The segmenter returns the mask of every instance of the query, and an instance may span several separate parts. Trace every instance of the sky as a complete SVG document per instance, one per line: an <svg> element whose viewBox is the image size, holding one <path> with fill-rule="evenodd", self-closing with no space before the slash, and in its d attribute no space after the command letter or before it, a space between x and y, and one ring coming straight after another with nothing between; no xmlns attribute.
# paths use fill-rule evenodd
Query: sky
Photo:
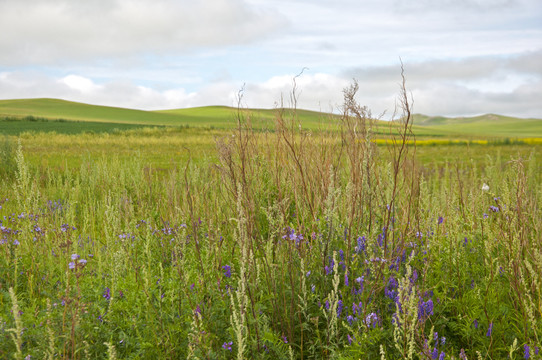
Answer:
<svg viewBox="0 0 542 360"><path fill-rule="evenodd" d="M413 100L413 112L427 115L464 116L492 113L522 117L542 118L542 0L188 0L0 0L0 99L49 97L95 104L151 110L213 105L237 106L241 92L241 106L253 108L269 108L292 105L291 94L295 84L298 108L340 113L344 89L355 81L359 83L358 102L387 119L393 114L400 88L402 62L408 91Z"/></svg>

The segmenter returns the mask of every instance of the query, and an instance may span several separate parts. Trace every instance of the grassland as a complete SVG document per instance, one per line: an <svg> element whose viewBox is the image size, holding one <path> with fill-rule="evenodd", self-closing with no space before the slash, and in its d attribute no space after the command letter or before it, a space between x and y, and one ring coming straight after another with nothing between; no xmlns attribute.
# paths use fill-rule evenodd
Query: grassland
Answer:
<svg viewBox="0 0 542 360"><path fill-rule="evenodd" d="M0 125L6 133L15 134L30 130L38 132L54 130L63 133L74 133L78 127L82 132L89 131L109 132L115 129L122 130L142 126L195 127L217 129L234 129L237 125L237 118L240 112L243 118L250 119L252 128L256 130L274 131L277 115L288 119L295 115L290 109L238 109L221 106L214 106L156 111L145 111L85 104L55 99L21 99L19 100L0 100ZM422 115L415 115L412 129L418 140L472 140L479 139L494 141L501 139L534 138L542 138L542 119L522 119L491 115L463 118L430 117ZM295 110L296 124L308 130L338 130L341 116L305 110ZM397 124L380 121L374 121L373 133L382 138L389 137L390 132L397 132ZM28 120L40 119L35 124ZM44 120L63 123L51 124ZM12 121L18 119L21 123Z"/></svg>
<svg viewBox="0 0 542 360"><path fill-rule="evenodd" d="M146 126L144 125L117 123L82 121L72 121L61 119L38 118L31 116L26 116L22 118L10 117L0 118L0 132L4 135L19 135L23 133L37 132L40 133L47 132L45 133L73 134L79 134L88 132L93 133L108 133L142 128Z"/></svg>
<svg viewBox="0 0 542 360"><path fill-rule="evenodd" d="M355 113L357 104L349 104L348 117L328 127L308 113L312 125L299 127L300 118L288 112L258 111L237 113L229 108L203 108L151 113L132 122L124 109L108 109L107 121L99 120L99 111L89 106L87 119L71 117L52 109L33 113L1 111L6 116L50 117L52 125L59 118L116 126L121 123L146 127L117 131L69 133L35 130L0 138L0 358L87 359L199 358L204 359L467 359L540 358L542 327L542 182L541 144L512 141L526 129L504 135L457 132L459 128L432 130L447 124L391 128Z"/></svg>

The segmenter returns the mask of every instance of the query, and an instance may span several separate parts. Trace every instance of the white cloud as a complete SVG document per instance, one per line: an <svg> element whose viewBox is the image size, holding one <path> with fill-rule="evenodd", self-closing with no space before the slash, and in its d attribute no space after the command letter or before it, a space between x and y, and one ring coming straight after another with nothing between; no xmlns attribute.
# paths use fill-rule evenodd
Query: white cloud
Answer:
<svg viewBox="0 0 542 360"><path fill-rule="evenodd" d="M95 92L100 91L102 87L98 86L99 85L94 84L92 80L76 75L69 75L59 80L59 82L66 85L71 89L76 90L84 94L87 94Z"/></svg>
<svg viewBox="0 0 542 360"><path fill-rule="evenodd" d="M203 1L175 0L123 0L101 1L39 0L5 0L0 2L0 33L5 34L0 39L0 61L4 64L35 64L68 62L72 60L85 61L112 56L133 56L151 52L162 54L181 53L208 46L217 47L248 43L267 36L285 26L285 20L278 12L249 5L244 0L207 0Z"/></svg>
<svg viewBox="0 0 542 360"><path fill-rule="evenodd" d="M293 74L273 77L266 81L261 83L251 83L247 85L245 93L245 99L247 106L265 107L280 106L290 107L294 105L294 101L293 96L295 95L298 108L326 111L335 111L342 102L342 90L348 85L349 81L341 77L323 73L310 74L310 70L297 77ZM295 80L295 90L294 87L294 78Z"/></svg>
<svg viewBox="0 0 542 360"><path fill-rule="evenodd" d="M476 57L457 60L441 60L404 63L407 89L412 92L415 103L413 111L431 115L469 115L485 113L500 113L500 114L542 118L542 105L538 99L542 98L542 50L509 57ZM372 94L389 99L389 95L397 92L400 79L399 66L383 66L352 69L342 75L357 78L360 83L360 93L368 95ZM374 105L378 110L383 104L375 99ZM370 97L368 105L372 107Z"/></svg>

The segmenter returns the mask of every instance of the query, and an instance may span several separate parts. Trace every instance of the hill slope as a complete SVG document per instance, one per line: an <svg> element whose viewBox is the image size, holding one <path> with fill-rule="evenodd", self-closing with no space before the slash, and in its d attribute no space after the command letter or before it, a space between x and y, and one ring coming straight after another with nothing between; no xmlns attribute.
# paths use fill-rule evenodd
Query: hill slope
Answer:
<svg viewBox="0 0 542 360"><path fill-rule="evenodd" d="M437 130L448 131L452 133L469 134L469 135L487 137L507 137L511 138L518 137L542 137L542 119L524 119L492 114L488 114L471 117L459 117L451 118L439 116L440 117L433 117L417 114L414 117L414 123L419 126Z"/></svg>
<svg viewBox="0 0 542 360"><path fill-rule="evenodd" d="M71 134L80 126L82 130L98 128L94 123L100 123L100 129L116 128L123 129L144 126L178 126L232 128L237 125L238 109L222 106L213 106L154 111L147 111L115 107L93 105L56 99L36 99L0 100L0 120L8 118L12 120L22 119L28 116L45 119L56 120L61 119L82 122L78 124L69 124ZM441 138L489 138L542 137L542 119L521 119L491 114L473 117L448 118L444 117L432 117L415 114L413 130L418 137ZM330 126L334 127L340 120L336 115L298 109L295 114L304 127L311 129ZM249 118L255 128L273 129L278 109L242 109L242 118ZM61 122L55 124L40 125L28 123L24 125L19 124L20 128L38 131L50 131L56 127L69 126ZM379 122L378 130L381 135L389 134L389 122ZM0 129L8 133L11 125L3 120ZM292 118L292 110L283 109L285 119Z"/></svg>
<svg viewBox="0 0 542 360"><path fill-rule="evenodd" d="M174 125L183 120L181 116L177 116L149 111L137 110L105 106L100 106L62 100L56 99L22 99L18 100L0 100L0 116L4 117L9 116L19 117L30 116L54 119L60 119L82 121L121 123L145 125Z"/></svg>

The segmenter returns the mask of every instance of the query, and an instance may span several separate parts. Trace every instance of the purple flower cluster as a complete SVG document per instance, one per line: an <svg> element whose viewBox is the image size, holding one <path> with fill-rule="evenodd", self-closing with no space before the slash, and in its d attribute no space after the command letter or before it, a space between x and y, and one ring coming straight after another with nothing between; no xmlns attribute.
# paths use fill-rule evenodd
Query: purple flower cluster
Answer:
<svg viewBox="0 0 542 360"><path fill-rule="evenodd" d="M108 287L106 287L102 295L102 297L106 299L108 301L109 301L111 297L110 290Z"/></svg>
<svg viewBox="0 0 542 360"><path fill-rule="evenodd" d="M364 276L363 276L356 278L355 281L359 286L359 289L356 291L355 289L353 293L360 294L363 292L364 286Z"/></svg>
<svg viewBox="0 0 542 360"><path fill-rule="evenodd" d="M436 360L443 360L445 357L445 353L446 352L442 351L439 352L439 336L437 332L435 332L433 338L435 342L435 344L433 349L430 353L431 357L431 359ZM440 346L444 346L446 342L446 338L442 337L441 339L440 337ZM426 344L426 350L427 348L427 342ZM464 349L463 352L464 354Z"/></svg>
<svg viewBox="0 0 542 360"><path fill-rule="evenodd" d="M222 268L224 271L224 275L226 278L230 278L231 276L231 266L227 265L223 266Z"/></svg>
<svg viewBox="0 0 542 360"><path fill-rule="evenodd" d="M378 326L379 319L377 314L373 312L369 314L368 314L365 319L365 324L367 327L371 327L376 328L377 324Z"/></svg>
<svg viewBox="0 0 542 360"><path fill-rule="evenodd" d="M363 236L357 238L357 246L355 247L355 251L358 255L359 254L366 251L366 240L365 236Z"/></svg>
<svg viewBox="0 0 542 360"><path fill-rule="evenodd" d="M489 210L492 212L496 213L499 212L500 208L499 210L499 207L495 206L489 206Z"/></svg>
<svg viewBox="0 0 542 360"><path fill-rule="evenodd" d="M297 232L293 229L289 227L288 227L284 230L286 230L286 234L282 236L282 239L293 241L294 241L296 246L299 246L302 242L304 240L304 236L300 233L295 233Z"/></svg>
<svg viewBox="0 0 542 360"><path fill-rule="evenodd" d="M427 319L430 315L433 315L433 309L434 305L432 299L426 300L428 301L423 301L423 299L420 299L418 306L418 318L423 321Z"/></svg>
<svg viewBox="0 0 542 360"><path fill-rule="evenodd" d="M384 288L385 296L392 300L396 301L398 295L396 290L398 286L398 282L393 275L389 278L387 286Z"/></svg>
<svg viewBox="0 0 542 360"><path fill-rule="evenodd" d="M342 300L338 300L337 309L337 317L341 318L339 317L341 316L343 309L343 302Z"/></svg>
<svg viewBox="0 0 542 360"><path fill-rule="evenodd" d="M282 339L285 344L289 343L288 342L288 340L286 336L282 336Z"/></svg>
<svg viewBox="0 0 542 360"><path fill-rule="evenodd" d="M68 266L71 270L75 269L79 266L82 267L86 265L87 264L87 260L85 259L81 259L79 255L75 253L71 255L71 262L69 262ZM77 264L76 262L77 260Z"/></svg>
<svg viewBox="0 0 542 360"><path fill-rule="evenodd" d="M224 342L222 346L223 349L226 350L231 351L232 349L233 342L231 341L229 342Z"/></svg>
<svg viewBox="0 0 542 360"><path fill-rule="evenodd" d="M60 229L61 231L61 232L65 233L71 230L76 230L76 228L71 226L68 224L62 224Z"/></svg>
<svg viewBox="0 0 542 360"><path fill-rule="evenodd" d="M325 268L326 275L330 275L333 271L335 263L332 257L329 257L329 266L325 266L324 270Z"/></svg>
<svg viewBox="0 0 542 360"><path fill-rule="evenodd" d="M361 315L363 310L362 303L360 300L359 304L357 304L354 302L353 301L352 307L352 311L353 315L357 315L355 314Z"/></svg>

